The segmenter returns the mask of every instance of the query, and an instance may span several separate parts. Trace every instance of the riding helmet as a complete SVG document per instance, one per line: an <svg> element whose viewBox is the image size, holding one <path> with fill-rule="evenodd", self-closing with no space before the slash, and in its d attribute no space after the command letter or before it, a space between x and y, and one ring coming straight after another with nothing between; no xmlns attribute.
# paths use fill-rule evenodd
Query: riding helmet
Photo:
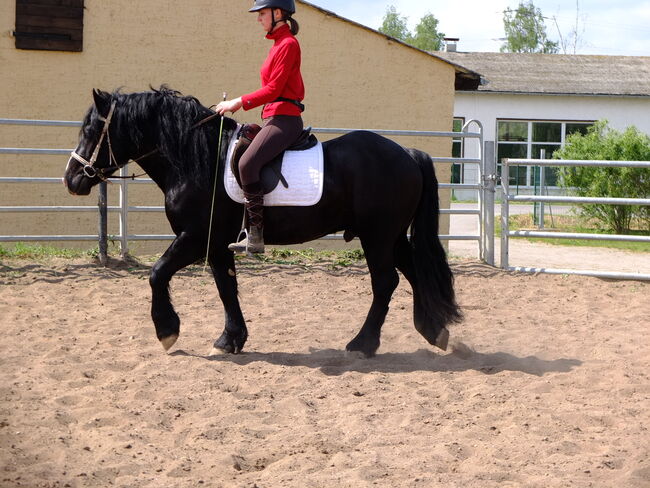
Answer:
<svg viewBox="0 0 650 488"><path fill-rule="evenodd" d="M254 0L254 5L248 12L255 12L261 10L265 8L277 8L281 9L290 14L295 13L295 4L294 0Z"/></svg>

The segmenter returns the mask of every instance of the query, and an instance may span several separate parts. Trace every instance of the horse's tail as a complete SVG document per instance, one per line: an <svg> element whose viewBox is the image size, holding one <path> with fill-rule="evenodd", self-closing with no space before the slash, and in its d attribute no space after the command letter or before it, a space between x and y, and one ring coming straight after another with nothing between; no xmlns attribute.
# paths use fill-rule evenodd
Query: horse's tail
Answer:
<svg viewBox="0 0 650 488"><path fill-rule="evenodd" d="M462 313L456 301L453 285L453 276L447 260L445 251L438 237L439 213L438 184L431 158L427 153L413 149L408 149L409 154L418 164L423 176L423 191L411 229L411 245L415 270L414 299L414 313L415 327L429 343L446 350L449 334L445 325L462 320Z"/></svg>

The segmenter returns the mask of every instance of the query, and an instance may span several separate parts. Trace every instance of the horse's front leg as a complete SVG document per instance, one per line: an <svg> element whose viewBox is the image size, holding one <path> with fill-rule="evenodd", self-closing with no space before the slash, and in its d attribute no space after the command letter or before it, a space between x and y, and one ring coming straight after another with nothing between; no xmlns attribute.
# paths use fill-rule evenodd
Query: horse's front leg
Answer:
<svg viewBox="0 0 650 488"><path fill-rule="evenodd" d="M238 288L233 253L225 250L210 255L210 263L214 277L224 309L225 317L225 328L221 335L214 343L213 354L226 352L236 354L241 351L247 339L248 333L238 299Z"/></svg>
<svg viewBox="0 0 650 488"><path fill-rule="evenodd" d="M162 256L154 265L150 274L150 284L152 291L151 315L155 326L157 337L166 351L177 341L180 331L180 320L170 300L169 284L174 274L181 269L198 260L205 250L201 250L201 239L196 235L185 232L181 232Z"/></svg>

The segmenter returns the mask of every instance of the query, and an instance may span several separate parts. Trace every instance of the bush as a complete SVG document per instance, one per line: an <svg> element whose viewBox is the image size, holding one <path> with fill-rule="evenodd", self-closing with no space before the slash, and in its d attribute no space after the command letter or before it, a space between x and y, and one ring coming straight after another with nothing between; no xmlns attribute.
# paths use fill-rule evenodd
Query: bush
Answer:
<svg viewBox="0 0 650 488"><path fill-rule="evenodd" d="M650 161L650 138L631 125L622 133L608 127L607 121L599 121L584 134L573 134L567 137L565 147L555 152L554 157L559 159L592 160ZM650 197L650 168L608 168L586 167L562 167L559 171L559 184L582 197L645 198ZM596 220L605 229L621 234L629 233L632 222L637 219L641 227L650 229L650 208L641 206L588 204L582 206L580 212L583 217Z"/></svg>

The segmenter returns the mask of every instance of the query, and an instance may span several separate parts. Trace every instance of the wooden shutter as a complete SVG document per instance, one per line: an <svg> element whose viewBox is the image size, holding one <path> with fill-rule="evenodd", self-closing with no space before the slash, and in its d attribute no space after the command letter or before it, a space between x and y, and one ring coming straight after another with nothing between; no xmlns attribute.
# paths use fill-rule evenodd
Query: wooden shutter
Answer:
<svg viewBox="0 0 650 488"><path fill-rule="evenodd" d="M23 49L65 51L82 51L83 43L83 22L84 0L16 0L16 20L14 36L16 48Z"/></svg>

